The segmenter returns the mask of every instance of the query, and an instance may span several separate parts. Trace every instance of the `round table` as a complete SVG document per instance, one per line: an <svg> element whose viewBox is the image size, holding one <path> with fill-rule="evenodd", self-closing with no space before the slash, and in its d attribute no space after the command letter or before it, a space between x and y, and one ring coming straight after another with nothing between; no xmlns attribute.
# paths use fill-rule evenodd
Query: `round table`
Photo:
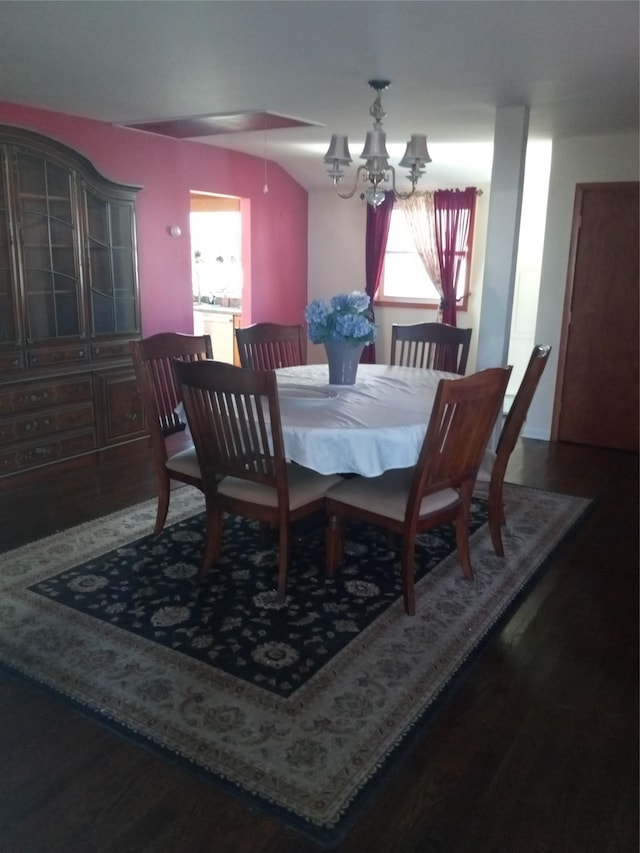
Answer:
<svg viewBox="0 0 640 853"><path fill-rule="evenodd" d="M324 364L277 369L282 428L287 459L322 473L353 473L372 478L390 469L409 467L416 464L430 417L439 381L444 378L461 378L458 374L425 369L385 365L359 364L356 383L352 386L328 385L328 366Z"/></svg>

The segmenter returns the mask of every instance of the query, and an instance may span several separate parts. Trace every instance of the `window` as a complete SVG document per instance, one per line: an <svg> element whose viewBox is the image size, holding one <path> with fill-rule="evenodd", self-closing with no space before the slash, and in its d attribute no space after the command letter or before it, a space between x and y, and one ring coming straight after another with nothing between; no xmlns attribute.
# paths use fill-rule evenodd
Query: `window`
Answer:
<svg viewBox="0 0 640 853"><path fill-rule="evenodd" d="M374 303L382 305L392 305L397 304L438 308L440 301L440 297L417 251L411 229L402 210L395 207L392 213L381 281L375 296ZM458 304L460 308L466 308L469 283L469 262L471 247L471 237L467 249L461 256L457 288Z"/></svg>

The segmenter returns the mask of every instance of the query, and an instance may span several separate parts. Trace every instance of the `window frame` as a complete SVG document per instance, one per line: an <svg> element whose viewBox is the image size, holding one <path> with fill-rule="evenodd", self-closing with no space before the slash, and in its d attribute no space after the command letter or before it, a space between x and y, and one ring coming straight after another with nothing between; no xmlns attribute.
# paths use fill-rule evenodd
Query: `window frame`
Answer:
<svg viewBox="0 0 640 853"><path fill-rule="evenodd" d="M411 297L391 297L383 295L386 266L387 251L385 248L385 258L379 283L373 298L373 305L381 307L403 307L415 309L432 310L438 311L440 307L440 299L432 299L416 300ZM456 302L457 311L467 311L469 302L472 259L475 224L475 205L469 225L469 235L466 253L466 266L463 293ZM396 214L402 215L402 210L394 205L392 216Z"/></svg>

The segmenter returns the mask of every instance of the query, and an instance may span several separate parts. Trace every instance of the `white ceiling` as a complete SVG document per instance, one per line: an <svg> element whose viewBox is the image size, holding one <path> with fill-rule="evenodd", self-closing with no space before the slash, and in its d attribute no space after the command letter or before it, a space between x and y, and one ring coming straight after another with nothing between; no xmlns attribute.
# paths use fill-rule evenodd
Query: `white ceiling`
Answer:
<svg viewBox="0 0 640 853"><path fill-rule="evenodd" d="M495 108L519 104L530 107L530 133L537 138L639 131L639 3L622 0L560 2L428 0L274 0L188 0L56 1L42 2L0 2L0 99L119 124L245 110L267 110L315 123L320 126L199 138L198 142L233 148L276 161L309 190L328 185L322 158L331 132L348 133L355 158L372 121L367 113L374 96L366 81L376 76L393 80L383 99L390 153L399 160L411 131L427 133L433 163L428 167L426 186L461 185L489 182Z"/></svg>

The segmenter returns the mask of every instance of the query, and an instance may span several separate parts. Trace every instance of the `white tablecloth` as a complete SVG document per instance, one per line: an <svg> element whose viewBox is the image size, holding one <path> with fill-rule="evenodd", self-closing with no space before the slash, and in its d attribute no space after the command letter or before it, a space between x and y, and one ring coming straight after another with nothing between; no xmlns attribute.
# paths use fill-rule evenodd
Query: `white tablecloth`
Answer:
<svg viewBox="0 0 640 853"><path fill-rule="evenodd" d="M286 454L288 459L322 473L356 473L370 478L390 469L410 467L416 463L430 417L438 383L441 378L460 378L457 374L431 370L384 365L362 365L358 367L357 380L355 386L328 386L328 365L310 365L276 370L279 385L308 385L337 395L318 400L310 400L280 397L281 420Z"/></svg>

